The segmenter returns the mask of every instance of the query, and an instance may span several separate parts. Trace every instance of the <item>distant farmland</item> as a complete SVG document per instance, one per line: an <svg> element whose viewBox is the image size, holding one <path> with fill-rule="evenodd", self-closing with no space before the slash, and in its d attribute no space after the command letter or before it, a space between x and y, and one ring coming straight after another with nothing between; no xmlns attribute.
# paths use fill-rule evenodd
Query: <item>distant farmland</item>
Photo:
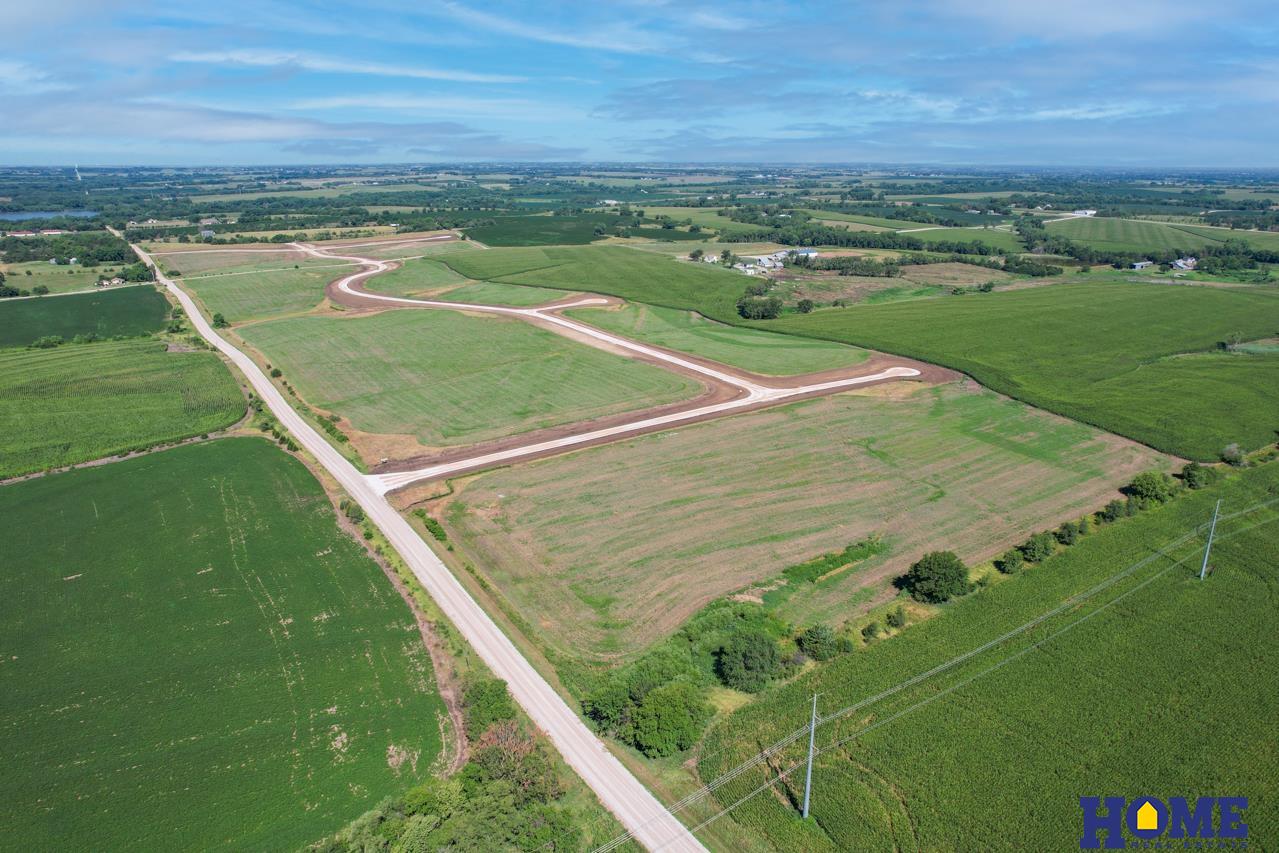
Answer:
<svg viewBox="0 0 1279 853"><path fill-rule="evenodd" d="M112 341L81 345L66 345L55 349L0 351L0 478L82 462L221 429L238 421L246 410L245 400L224 364L211 352L171 353L158 341Z"/></svg>
<svg viewBox="0 0 1279 853"><path fill-rule="evenodd" d="M6 760L0 783L0 815L7 837L0 847L29 850L114 849L291 850L334 830L383 798L427 778L440 746L438 717L442 712L425 648L410 611L363 550L337 528L329 499L306 468L264 440L249 437L204 443L0 488L0 515L5 518L4 572L0 577L0 748Z"/></svg>
<svg viewBox="0 0 1279 853"><path fill-rule="evenodd" d="M963 371L996 390L1183 456L1212 460L1231 441L1252 449L1273 440L1279 421L1279 357L1214 351L1232 333L1251 340L1272 336L1279 327L1279 294L1206 288L1108 282L1063 285L942 300L923 300L817 311L809 315L791 315L767 324L772 329L847 342L920 358Z"/></svg>
<svg viewBox="0 0 1279 853"><path fill-rule="evenodd" d="M42 337L57 336L70 340L76 336L93 334L103 337L121 335L130 336L156 331L163 325L169 309L168 301L152 286L136 286L100 292L51 297L0 301L0 347L24 346Z"/></svg>

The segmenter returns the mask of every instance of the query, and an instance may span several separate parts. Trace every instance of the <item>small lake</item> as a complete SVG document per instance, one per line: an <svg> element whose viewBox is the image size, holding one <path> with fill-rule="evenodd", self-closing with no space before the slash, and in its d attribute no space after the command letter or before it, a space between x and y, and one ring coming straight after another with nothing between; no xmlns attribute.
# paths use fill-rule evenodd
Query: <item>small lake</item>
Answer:
<svg viewBox="0 0 1279 853"><path fill-rule="evenodd" d="M0 212L0 221L20 221L61 217L80 218L90 218L98 215L98 211L78 210L67 210L63 211L33 211L11 212Z"/></svg>

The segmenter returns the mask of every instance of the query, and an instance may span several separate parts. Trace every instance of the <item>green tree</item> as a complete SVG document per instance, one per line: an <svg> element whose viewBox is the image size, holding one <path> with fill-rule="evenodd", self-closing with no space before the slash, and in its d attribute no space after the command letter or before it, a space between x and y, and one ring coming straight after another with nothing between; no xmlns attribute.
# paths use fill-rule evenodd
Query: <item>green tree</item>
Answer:
<svg viewBox="0 0 1279 853"><path fill-rule="evenodd" d="M686 681L676 681L650 691L641 705L636 708L632 722L632 739L636 746L648 757L660 757L684 750L695 744L711 714L711 709L704 700L699 689Z"/></svg>
<svg viewBox="0 0 1279 853"><path fill-rule="evenodd" d="M1200 489L1208 485L1210 481L1210 474L1209 469L1197 462L1192 461L1182 468L1181 475L1184 483L1191 489Z"/></svg>
<svg viewBox="0 0 1279 853"><path fill-rule="evenodd" d="M721 678L728 687L749 692L755 692L761 689L778 674L780 667L780 654L776 641L766 633L757 629L748 629L734 634L722 649L719 656L719 669Z"/></svg>
<svg viewBox="0 0 1279 853"><path fill-rule="evenodd" d="M1073 545L1077 541L1079 533L1077 525L1073 522L1064 522L1058 529L1055 534L1057 541L1064 545Z"/></svg>
<svg viewBox="0 0 1279 853"><path fill-rule="evenodd" d="M1014 574L1020 571L1024 568L1024 558L1021 550L1014 548L1005 552L996 562L996 567L1001 573L1008 574Z"/></svg>
<svg viewBox="0 0 1279 853"><path fill-rule="evenodd" d="M510 698L505 681L493 678L480 678L468 684L464 690L463 701L466 734L469 740L476 741L493 723L514 718L516 714L515 708Z"/></svg>
<svg viewBox="0 0 1279 853"><path fill-rule="evenodd" d="M833 630L821 622L807 629L799 638L799 645L803 652L813 659L820 661L825 661L835 656L838 650L837 639Z"/></svg>
<svg viewBox="0 0 1279 853"><path fill-rule="evenodd" d="M1143 501L1155 503L1163 503L1169 500L1174 496L1176 489L1176 482L1171 476L1162 472L1152 471L1138 474L1132 481L1125 490L1129 495Z"/></svg>
<svg viewBox="0 0 1279 853"><path fill-rule="evenodd" d="M805 298L806 299L800 299L797 304L797 310L803 314L811 313L815 307L813 300Z"/></svg>
<svg viewBox="0 0 1279 853"><path fill-rule="evenodd" d="M969 590L968 569L954 552L947 551L936 551L926 554L910 568L904 579L904 585L917 600L933 603L945 602L953 597L965 594Z"/></svg>
<svg viewBox="0 0 1279 853"><path fill-rule="evenodd" d="M230 325L222 313L214 313L212 319L212 326L215 328L226 328Z"/></svg>
<svg viewBox="0 0 1279 853"><path fill-rule="evenodd" d="M1051 533L1038 533L1031 536L1019 549L1024 559L1029 562L1039 562L1051 556L1055 551L1055 539Z"/></svg>

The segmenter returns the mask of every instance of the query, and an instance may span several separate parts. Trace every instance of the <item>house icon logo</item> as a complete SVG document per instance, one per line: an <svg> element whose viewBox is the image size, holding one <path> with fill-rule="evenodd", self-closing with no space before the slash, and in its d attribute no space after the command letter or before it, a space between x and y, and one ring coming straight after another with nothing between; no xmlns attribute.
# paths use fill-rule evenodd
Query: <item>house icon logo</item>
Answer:
<svg viewBox="0 0 1279 853"><path fill-rule="evenodd" d="M1136 829L1139 831L1159 831L1159 817L1158 810L1148 799L1137 809L1136 816Z"/></svg>
<svg viewBox="0 0 1279 853"><path fill-rule="evenodd" d="M1201 797L1191 800L1184 797L1159 798L1147 796L1130 800L1115 796L1102 797L1086 796L1078 798L1082 813L1082 832L1079 842L1080 849L1124 849L1130 847L1171 846L1175 840L1182 842L1176 846L1197 846L1190 841L1213 839L1212 847L1245 849L1249 830L1244 816L1249 803L1247 797Z"/></svg>

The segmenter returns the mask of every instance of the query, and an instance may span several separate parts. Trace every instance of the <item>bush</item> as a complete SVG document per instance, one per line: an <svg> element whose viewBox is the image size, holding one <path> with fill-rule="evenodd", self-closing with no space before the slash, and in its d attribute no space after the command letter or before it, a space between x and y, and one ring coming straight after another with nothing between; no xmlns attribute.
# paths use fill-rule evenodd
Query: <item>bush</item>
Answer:
<svg viewBox="0 0 1279 853"><path fill-rule="evenodd" d="M1064 522L1054 534L1057 541L1066 546L1073 545L1077 541L1079 533L1077 525L1073 522Z"/></svg>
<svg viewBox="0 0 1279 853"><path fill-rule="evenodd" d="M463 706L466 734L469 741L476 742L487 729L495 723L516 718L516 709L511 700L505 681L493 678L483 678L473 681L465 687L463 695Z"/></svg>
<svg viewBox="0 0 1279 853"><path fill-rule="evenodd" d="M1244 455L1240 447L1237 443L1232 443L1223 448L1220 454L1222 461L1232 465L1239 465L1243 463L1244 459Z"/></svg>
<svg viewBox="0 0 1279 853"><path fill-rule="evenodd" d="M214 313L212 319L212 326L215 328L226 328L230 325L222 313Z"/></svg>
<svg viewBox="0 0 1279 853"><path fill-rule="evenodd" d="M917 563L913 564L904 579L904 585L917 600L932 603L942 603L953 597L965 594L969 590L968 569L953 552L944 551L926 553Z"/></svg>
<svg viewBox="0 0 1279 853"><path fill-rule="evenodd" d="M1019 548L1024 559L1029 562L1040 562L1055 553L1055 539L1050 533L1037 533L1032 536Z"/></svg>
<svg viewBox="0 0 1279 853"><path fill-rule="evenodd" d="M1100 515L1101 519L1106 522L1113 522L1126 515L1125 506L1125 501L1117 499L1111 501L1101 510Z"/></svg>
<svg viewBox="0 0 1279 853"><path fill-rule="evenodd" d="M829 660L837 654L838 648L835 633L829 626L819 623L807 629L799 638L799 645L804 653L815 660L822 661Z"/></svg>
<svg viewBox="0 0 1279 853"><path fill-rule="evenodd" d="M1197 462L1192 461L1182 468L1181 474L1182 479L1186 486L1191 489L1199 489L1208 485L1211 479L1209 470Z"/></svg>
<svg viewBox="0 0 1279 853"><path fill-rule="evenodd" d="M1008 574L1014 574L1020 571L1024 568L1024 559L1022 551L1016 547L1005 552L996 562L996 567L1001 573Z"/></svg>
<svg viewBox="0 0 1279 853"><path fill-rule="evenodd" d="M811 313L815 307L813 300L805 298L806 299L800 299L797 304L797 309L799 313L804 314Z"/></svg>
<svg viewBox="0 0 1279 853"><path fill-rule="evenodd" d="M65 341L60 335L51 335L49 336L43 336L37 339L27 346L30 349L50 349L62 345Z"/></svg>
<svg viewBox="0 0 1279 853"><path fill-rule="evenodd" d="M865 641L869 642L878 638L881 632L880 622L874 621L864 626L861 631L861 635Z"/></svg>
<svg viewBox="0 0 1279 853"><path fill-rule="evenodd" d="M1137 475L1125 490L1128 495L1149 503L1165 503L1174 496L1176 489L1176 481L1167 473L1151 471Z"/></svg>
<svg viewBox="0 0 1279 853"><path fill-rule="evenodd" d="M636 746L648 757L663 757L689 748L695 744L704 726L712 714L712 709L702 698L700 689L684 681L677 681L651 690L635 711L632 723L632 737Z"/></svg>
<svg viewBox="0 0 1279 853"><path fill-rule="evenodd" d="M734 634L720 652L718 664L720 677L728 687L748 692L757 692L776 676L780 668L780 654L776 641L763 631L752 629Z"/></svg>
<svg viewBox="0 0 1279 853"><path fill-rule="evenodd" d="M272 368L270 371L270 376L273 378L280 378L282 375L282 371L278 368Z"/></svg>
<svg viewBox="0 0 1279 853"><path fill-rule="evenodd" d="M889 627L896 629L900 629L905 627L907 623L907 617L906 612L903 606L899 606L887 614L886 621Z"/></svg>

